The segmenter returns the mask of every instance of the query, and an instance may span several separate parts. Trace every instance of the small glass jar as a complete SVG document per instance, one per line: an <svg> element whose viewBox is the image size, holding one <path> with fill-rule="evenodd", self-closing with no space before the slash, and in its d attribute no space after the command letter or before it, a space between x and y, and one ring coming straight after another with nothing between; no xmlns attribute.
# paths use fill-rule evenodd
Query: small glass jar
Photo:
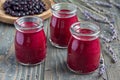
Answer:
<svg viewBox="0 0 120 80"><path fill-rule="evenodd" d="M67 64L68 68L72 71L76 73L85 74L90 73L94 71L98 68L100 59L100 43L99 38L100 30L99 26L98 26L95 24L88 22L77 22L75 23L71 26L70 31L72 35L72 37L70 39L68 46Z"/></svg>
<svg viewBox="0 0 120 80"><path fill-rule="evenodd" d="M15 40L15 53L17 61L23 65L36 65L40 63L45 59L46 55L46 39L45 34L43 28L43 22L41 18L30 16L25 16L27 17L22 17L16 20L14 23L16 29Z"/></svg>
<svg viewBox="0 0 120 80"><path fill-rule="evenodd" d="M69 29L72 24L78 21L77 15L76 14L77 10L77 6L73 4L69 3L59 3L55 4L51 7L52 11L52 15L50 23L50 41L53 46L60 48L66 48L68 46L68 42L71 35Z"/></svg>

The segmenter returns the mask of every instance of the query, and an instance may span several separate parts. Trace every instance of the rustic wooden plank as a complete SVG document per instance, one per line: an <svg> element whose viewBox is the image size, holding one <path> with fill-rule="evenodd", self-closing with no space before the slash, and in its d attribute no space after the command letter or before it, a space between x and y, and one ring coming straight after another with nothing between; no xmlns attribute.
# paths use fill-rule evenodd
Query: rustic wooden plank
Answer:
<svg viewBox="0 0 120 80"><path fill-rule="evenodd" d="M0 28L3 30L1 31L2 33L0 40L0 56L3 56L3 59L0 60L0 67L4 72L4 73L1 78L1 80L5 80L12 79L12 80L15 78L10 76L14 76L15 73L16 75L16 70L15 66L10 67L14 62L13 58L11 57L10 56L10 60L12 60L12 63L9 64L9 60L7 59L8 57L11 53L9 53L9 50L11 50L10 47L11 47L13 43L14 37L11 36L14 36L14 29L13 25L8 25L4 26L6 25L0 23Z"/></svg>

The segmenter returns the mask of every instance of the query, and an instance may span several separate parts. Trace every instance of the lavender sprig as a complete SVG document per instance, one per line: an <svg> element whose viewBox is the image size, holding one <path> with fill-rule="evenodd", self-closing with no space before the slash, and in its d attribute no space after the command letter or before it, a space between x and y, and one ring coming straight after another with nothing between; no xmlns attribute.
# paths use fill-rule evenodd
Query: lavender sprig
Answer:
<svg viewBox="0 0 120 80"><path fill-rule="evenodd" d="M90 18L97 22L99 22L109 24L108 19L106 17L102 18L97 18L99 17L95 16L86 10L82 11L82 13L83 13L86 18L87 16L87 19L91 19Z"/></svg>
<svg viewBox="0 0 120 80"><path fill-rule="evenodd" d="M85 6L98 13L106 15L110 14L114 14L106 10L101 8L97 8L90 4L91 3L92 3L94 2L88 2L87 0L87 2L83 0L80 0L80 2L82 2ZM103 5L101 3L101 6L106 6L105 5L105 4L110 6L109 3L106 3L99 1L93 3L97 4L98 4L98 2L103 3ZM112 8L112 5L111 6ZM99 5L100 5L100 4L99 4Z"/></svg>
<svg viewBox="0 0 120 80"><path fill-rule="evenodd" d="M98 74L100 75L98 76L102 76L105 72L105 67L104 60L102 55L101 53L100 61L99 70Z"/></svg>
<svg viewBox="0 0 120 80"><path fill-rule="evenodd" d="M96 14L96 16L90 12L86 10L82 11L84 10L80 11L83 13L87 20L91 18L93 20L97 22L108 24L114 23L114 21L113 20L109 21L107 17L105 17L99 18Z"/></svg>
<svg viewBox="0 0 120 80"><path fill-rule="evenodd" d="M101 6L111 8L112 6L112 4L105 2L99 1L95 1L95 4Z"/></svg>
<svg viewBox="0 0 120 80"><path fill-rule="evenodd" d="M118 37L117 32L114 27L115 26L111 25L109 27L111 30L111 38L104 37L102 34L100 37L103 41L108 43L112 42L112 41L117 39L118 41Z"/></svg>
<svg viewBox="0 0 120 80"><path fill-rule="evenodd" d="M110 8L112 7L112 4L106 2L100 1L91 2L87 0L82 0L80 1L84 1L88 3L94 4L105 7Z"/></svg>
<svg viewBox="0 0 120 80"><path fill-rule="evenodd" d="M90 15L91 19L92 19L97 22L103 23L107 23L108 24L107 18L101 18L103 19L93 16L94 15Z"/></svg>
<svg viewBox="0 0 120 80"><path fill-rule="evenodd" d="M117 37L115 35L115 38L113 38L113 37L112 35L112 39L109 39L105 37L102 35L100 37L103 41L107 52L111 57L114 63L118 62L117 61L117 57L116 54L115 54L113 49L112 48L108 43L112 42L113 40L114 39Z"/></svg>
<svg viewBox="0 0 120 80"><path fill-rule="evenodd" d="M108 24L111 26L109 26L111 30L112 34L112 40L116 40L115 39L119 40L118 35L116 29L115 29L113 24Z"/></svg>
<svg viewBox="0 0 120 80"><path fill-rule="evenodd" d="M90 20L90 15L89 17L90 13L86 10L82 11L81 11L83 15L84 15L86 20Z"/></svg>
<svg viewBox="0 0 120 80"><path fill-rule="evenodd" d="M105 72L105 66L104 59L101 53L100 61L99 70L98 74L100 78L101 77L105 80L106 80L103 76L103 75Z"/></svg>
<svg viewBox="0 0 120 80"><path fill-rule="evenodd" d="M111 12L103 8L99 7L95 8L105 15L115 15L115 13L111 13Z"/></svg>
<svg viewBox="0 0 120 80"><path fill-rule="evenodd" d="M102 35L100 37L103 41L108 43L112 42L112 40L107 38Z"/></svg>
<svg viewBox="0 0 120 80"><path fill-rule="evenodd" d="M120 9L120 4L113 2L111 2L113 5L119 9Z"/></svg>
<svg viewBox="0 0 120 80"><path fill-rule="evenodd" d="M113 49L109 44L105 43L105 45L109 55L112 57L114 63L116 63L118 59L117 58L116 54L115 54Z"/></svg>

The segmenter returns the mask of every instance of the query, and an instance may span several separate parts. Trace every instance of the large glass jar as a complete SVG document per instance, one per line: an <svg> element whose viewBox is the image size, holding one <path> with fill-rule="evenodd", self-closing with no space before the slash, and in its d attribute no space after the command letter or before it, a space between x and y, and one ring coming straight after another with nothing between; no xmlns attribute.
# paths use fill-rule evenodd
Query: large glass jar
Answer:
<svg viewBox="0 0 120 80"><path fill-rule="evenodd" d="M99 38L100 28L95 24L88 22L77 22L75 23L71 26L70 31L72 35L72 36L69 42L68 47L67 63L68 68L72 71L77 73L84 74L89 73L94 71L98 68L100 59L100 43Z"/></svg>
<svg viewBox="0 0 120 80"><path fill-rule="evenodd" d="M51 44L55 46L55 47L62 48L66 48L68 44L69 39L71 35L69 29L72 24L78 21L77 14L76 16L77 7L76 5L69 3L56 3L58 4L54 4L51 9L52 9L52 15L50 23L50 40Z"/></svg>
<svg viewBox="0 0 120 80"><path fill-rule="evenodd" d="M46 39L45 34L43 28L43 24L42 19L37 17L28 16L26 17L22 17L16 20L14 24L16 29L15 40L15 52L16 58L18 62L24 65L35 65L40 63L45 59L46 55Z"/></svg>

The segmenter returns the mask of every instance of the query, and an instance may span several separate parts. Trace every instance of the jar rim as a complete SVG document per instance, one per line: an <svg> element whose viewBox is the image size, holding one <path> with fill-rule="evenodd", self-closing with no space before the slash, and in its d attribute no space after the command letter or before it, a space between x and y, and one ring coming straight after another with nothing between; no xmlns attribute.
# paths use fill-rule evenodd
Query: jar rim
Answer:
<svg viewBox="0 0 120 80"><path fill-rule="evenodd" d="M75 4L69 3L68 2L65 3L65 2L62 2L52 5L51 9L52 11L59 12L60 14L72 14L77 12L77 6ZM69 8L72 7L73 8L73 10L67 11L65 13L64 11L60 11L60 9L59 10L57 6L62 6L65 5L66 7L69 7ZM74 7L74 8L73 8Z"/></svg>
<svg viewBox="0 0 120 80"><path fill-rule="evenodd" d="M40 18L36 16L22 16L24 17L20 17L14 21L15 28L20 31L25 30L23 31L28 30L33 30L38 29L43 27L43 22L42 18ZM29 27L23 27L21 24L24 22L28 22L24 20L26 19L30 19L29 20L31 19L30 23L31 21L32 23L32 19L34 19L38 20L37 23L38 21L37 26ZM23 21L23 22L22 23L22 21ZM35 21L35 23L36 23L36 22Z"/></svg>
<svg viewBox="0 0 120 80"><path fill-rule="evenodd" d="M70 28L70 32L78 36L98 36L100 33L100 28L97 24L90 22L86 21L82 21L80 22L76 22L72 24ZM78 24L80 29L81 27L81 23L82 25L87 24L90 26L90 25L96 27L96 31L94 31L93 33L83 34L85 33L76 32L75 28ZM83 29L84 29L86 28L81 28Z"/></svg>

